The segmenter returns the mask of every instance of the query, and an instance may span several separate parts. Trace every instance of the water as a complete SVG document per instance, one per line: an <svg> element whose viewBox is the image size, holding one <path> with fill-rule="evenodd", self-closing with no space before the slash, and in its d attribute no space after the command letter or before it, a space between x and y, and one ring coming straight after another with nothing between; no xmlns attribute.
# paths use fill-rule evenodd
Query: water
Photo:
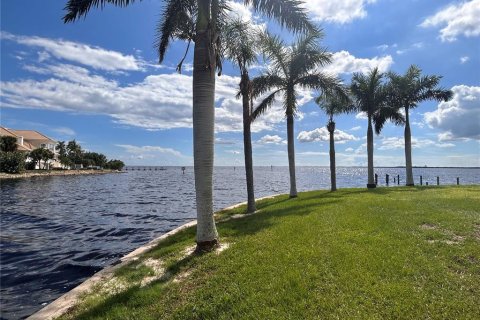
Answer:
<svg viewBox="0 0 480 320"><path fill-rule="evenodd" d="M23 319L71 289L93 274L139 246L195 218L195 197L192 167L187 167L184 175L179 167L168 167L164 170L142 169L120 174L51 177L37 177L29 179L5 180L1 182L1 234L0 238L1 284L0 298L2 319ZM214 177L214 204L215 210L246 200L244 167L216 167ZM289 192L288 167L255 167L255 197ZM440 184L455 184L458 176L461 184L480 184L480 169L430 168L415 168L414 174L417 185L422 174L424 183L436 184L436 176L440 176ZM297 172L297 185L299 191L329 188L329 169L325 167L298 167ZM366 168L337 168L337 187L366 187ZM378 168L379 184L384 186L385 174L389 173L392 186L394 176L400 175L401 184L405 182L405 170L401 168Z"/></svg>

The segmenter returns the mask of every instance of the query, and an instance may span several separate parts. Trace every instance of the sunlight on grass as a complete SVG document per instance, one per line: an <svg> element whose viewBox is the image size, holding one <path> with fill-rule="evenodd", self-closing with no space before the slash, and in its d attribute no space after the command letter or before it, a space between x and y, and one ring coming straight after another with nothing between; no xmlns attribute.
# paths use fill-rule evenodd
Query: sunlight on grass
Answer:
<svg viewBox="0 0 480 320"><path fill-rule="evenodd" d="M458 318L475 318L480 312L477 299L480 294L480 203L478 195L480 187L471 187L409 188L347 189L336 192L321 191L302 193L295 200L284 196L259 202L257 214L238 219L224 221L217 224L222 242L229 243L229 247L220 253L194 255L188 251L194 243L194 228L187 229L165 240L133 264L117 271L116 276L130 284L124 291L113 295L85 297L80 305L63 318L68 319L335 319L366 318L370 319L415 318L449 319ZM162 261L166 275L142 287L137 283L152 272L143 262L149 259ZM242 212L245 207L222 213L221 218Z"/></svg>

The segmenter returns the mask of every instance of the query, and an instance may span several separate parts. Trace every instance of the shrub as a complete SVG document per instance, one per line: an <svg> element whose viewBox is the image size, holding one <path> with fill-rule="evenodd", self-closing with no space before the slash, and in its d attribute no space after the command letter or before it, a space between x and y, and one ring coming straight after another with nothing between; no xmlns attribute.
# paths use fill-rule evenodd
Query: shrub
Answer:
<svg viewBox="0 0 480 320"><path fill-rule="evenodd" d="M15 137L9 136L1 136L0 139L0 150L6 152L15 152L17 149L17 140Z"/></svg>
<svg viewBox="0 0 480 320"><path fill-rule="evenodd" d="M125 166L124 163L120 160L111 160L107 162L105 167L108 169L117 170L123 170L121 169Z"/></svg>
<svg viewBox="0 0 480 320"><path fill-rule="evenodd" d="M13 173L19 173L24 170L25 166L25 156L23 153L17 152L5 152L1 151L0 154L0 172Z"/></svg>

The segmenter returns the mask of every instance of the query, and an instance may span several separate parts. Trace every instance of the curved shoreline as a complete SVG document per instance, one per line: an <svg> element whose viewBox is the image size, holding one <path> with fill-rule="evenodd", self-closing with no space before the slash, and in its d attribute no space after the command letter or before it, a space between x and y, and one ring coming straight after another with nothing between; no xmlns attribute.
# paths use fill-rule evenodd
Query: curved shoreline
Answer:
<svg viewBox="0 0 480 320"><path fill-rule="evenodd" d="M21 179L36 177L66 176L90 175L98 174L121 173L125 173L125 171L112 170L108 170L104 169L105 170L56 170L36 172L37 171L32 171L16 174L0 173L0 180Z"/></svg>
<svg viewBox="0 0 480 320"><path fill-rule="evenodd" d="M28 317L27 320L39 320L54 319L64 314L76 304L81 295L85 294L92 290L95 284L107 279L119 268L124 266L129 263L136 260L142 254L156 246L161 241L185 229L196 225L198 220L193 220L174 229L156 238L144 245L136 249L119 259L117 263L106 267L95 274L68 292L62 295L38 311ZM253 213L247 214L241 214L233 215L222 221L241 218L252 215L258 212L258 210ZM220 210L220 211L231 210L248 203L246 202L241 202ZM275 194L255 199L256 201L273 198L282 194Z"/></svg>

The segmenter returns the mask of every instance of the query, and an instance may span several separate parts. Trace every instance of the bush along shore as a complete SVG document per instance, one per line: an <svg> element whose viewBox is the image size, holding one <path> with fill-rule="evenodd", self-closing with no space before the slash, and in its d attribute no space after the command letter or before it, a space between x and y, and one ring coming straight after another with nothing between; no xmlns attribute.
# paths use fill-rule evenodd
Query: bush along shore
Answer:
<svg viewBox="0 0 480 320"><path fill-rule="evenodd" d="M291 199L286 195L258 201L256 214L244 215L245 206L218 212L216 218L222 237L217 251L201 254L195 253L195 227L187 227L171 236L163 238L140 255L123 264L94 285L89 293L81 295L75 306L62 315L61 319L347 319L355 318L384 319L400 318L407 319L427 318L432 319L475 319L480 313L480 306L477 300L480 295L480 211L479 186L456 187L411 187L366 189L343 189L336 192L322 191L299 193L298 198ZM241 219L228 219L234 216Z"/></svg>
<svg viewBox="0 0 480 320"><path fill-rule="evenodd" d="M58 176L86 175L99 174L116 173L120 173L124 171L107 169L93 170L81 169L83 170L29 170L23 171L19 173L6 173L0 172L0 180L10 179L29 178L35 177Z"/></svg>

